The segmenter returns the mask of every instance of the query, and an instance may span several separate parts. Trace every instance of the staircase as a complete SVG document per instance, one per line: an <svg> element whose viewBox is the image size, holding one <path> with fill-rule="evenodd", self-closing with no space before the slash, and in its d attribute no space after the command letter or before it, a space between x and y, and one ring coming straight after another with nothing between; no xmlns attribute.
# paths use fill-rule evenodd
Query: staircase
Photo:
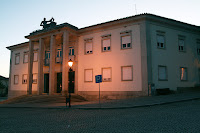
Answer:
<svg viewBox="0 0 200 133"><path fill-rule="evenodd" d="M3 103L10 104L14 104L18 103L22 104L41 103L66 103L66 97L61 95L50 95L52 96L46 95L25 95L17 97L10 99L6 100L1 103L5 104ZM86 99L79 95L72 94L71 97L71 102L82 102L87 101Z"/></svg>

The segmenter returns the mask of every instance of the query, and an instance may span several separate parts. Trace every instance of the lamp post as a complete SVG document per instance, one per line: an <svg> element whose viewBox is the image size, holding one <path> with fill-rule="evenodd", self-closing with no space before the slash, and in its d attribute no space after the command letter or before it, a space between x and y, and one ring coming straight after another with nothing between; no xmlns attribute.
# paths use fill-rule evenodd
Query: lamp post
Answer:
<svg viewBox="0 0 200 133"><path fill-rule="evenodd" d="M71 107L71 102L70 104L71 100L71 91L72 87L71 89L72 85L71 87L72 79L71 75L73 74L70 74L74 71L72 69L73 63L74 62L70 59L68 62L69 68L70 66L69 71L69 79L68 88L69 98L69 102L68 100L69 104L69 107ZM67 102L66 101L66 103L67 103Z"/></svg>

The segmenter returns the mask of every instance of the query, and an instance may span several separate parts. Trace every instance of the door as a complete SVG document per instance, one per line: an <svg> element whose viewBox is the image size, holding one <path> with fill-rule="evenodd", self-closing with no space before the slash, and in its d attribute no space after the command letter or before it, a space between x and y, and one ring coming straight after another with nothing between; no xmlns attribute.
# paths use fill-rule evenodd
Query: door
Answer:
<svg viewBox="0 0 200 133"><path fill-rule="evenodd" d="M57 93L61 93L62 91L62 73L57 73Z"/></svg>
<svg viewBox="0 0 200 133"><path fill-rule="evenodd" d="M72 71L68 73L69 77L68 80L69 82L68 83L69 93L74 93L75 79L75 71Z"/></svg>
<svg viewBox="0 0 200 133"><path fill-rule="evenodd" d="M44 74L44 93L49 93L49 74Z"/></svg>

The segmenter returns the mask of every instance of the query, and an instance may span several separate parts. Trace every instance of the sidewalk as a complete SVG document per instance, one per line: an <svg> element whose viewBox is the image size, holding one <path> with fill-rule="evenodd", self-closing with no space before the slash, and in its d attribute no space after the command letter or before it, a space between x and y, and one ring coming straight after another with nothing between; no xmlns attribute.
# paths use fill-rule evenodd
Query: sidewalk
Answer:
<svg viewBox="0 0 200 133"><path fill-rule="evenodd" d="M200 92L198 91L196 92L192 92L176 94L166 95L156 96L142 97L127 99L117 100L113 100L101 101L101 104L99 104L99 101L95 101L89 102L91 101L83 102L78 102L71 103L71 107L70 109L83 109L87 110L92 109L117 109L134 108L159 105L166 104L168 104L177 102L181 102L185 101L194 100L200 99ZM66 108L66 107L65 103L32 103L30 104L0 104L0 108L32 108L51 109L69 109L70 108L68 107Z"/></svg>

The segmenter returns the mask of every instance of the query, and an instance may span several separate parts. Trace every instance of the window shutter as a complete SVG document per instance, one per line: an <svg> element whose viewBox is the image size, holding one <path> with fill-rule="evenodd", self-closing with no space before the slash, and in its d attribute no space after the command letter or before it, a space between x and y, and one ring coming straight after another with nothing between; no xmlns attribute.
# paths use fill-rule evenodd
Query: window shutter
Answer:
<svg viewBox="0 0 200 133"><path fill-rule="evenodd" d="M110 39L104 39L103 42L103 47L109 47L110 45Z"/></svg>
<svg viewBox="0 0 200 133"><path fill-rule="evenodd" d="M131 43L131 39L130 36L123 36L122 39L122 44L124 44Z"/></svg>
<svg viewBox="0 0 200 133"><path fill-rule="evenodd" d="M159 67L159 79L163 80L167 79L166 72L166 67Z"/></svg>
<svg viewBox="0 0 200 133"><path fill-rule="evenodd" d="M24 57L24 63L27 63L28 61L28 54L25 54Z"/></svg>
<svg viewBox="0 0 200 133"><path fill-rule="evenodd" d="M157 41L160 43L164 43L164 36L161 35L157 35Z"/></svg>
<svg viewBox="0 0 200 133"><path fill-rule="evenodd" d="M111 78L111 69L110 68L107 68L103 69L103 78Z"/></svg>
<svg viewBox="0 0 200 133"><path fill-rule="evenodd" d="M92 51L92 44L93 43L89 42L87 43L86 44L86 53L88 51Z"/></svg>
<svg viewBox="0 0 200 133"><path fill-rule="evenodd" d="M92 70L85 70L85 81L87 82L91 82L92 80Z"/></svg>
<svg viewBox="0 0 200 133"><path fill-rule="evenodd" d="M123 73L122 71L123 75L122 74L123 77L122 76L123 79L124 80L132 80L132 67L123 67L122 69Z"/></svg>
<svg viewBox="0 0 200 133"><path fill-rule="evenodd" d="M37 61L38 57L38 52L34 52L34 61Z"/></svg>
<svg viewBox="0 0 200 133"><path fill-rule="evenodd" d="M184 46L184 40L179 40L179 46Z"/></svg>

